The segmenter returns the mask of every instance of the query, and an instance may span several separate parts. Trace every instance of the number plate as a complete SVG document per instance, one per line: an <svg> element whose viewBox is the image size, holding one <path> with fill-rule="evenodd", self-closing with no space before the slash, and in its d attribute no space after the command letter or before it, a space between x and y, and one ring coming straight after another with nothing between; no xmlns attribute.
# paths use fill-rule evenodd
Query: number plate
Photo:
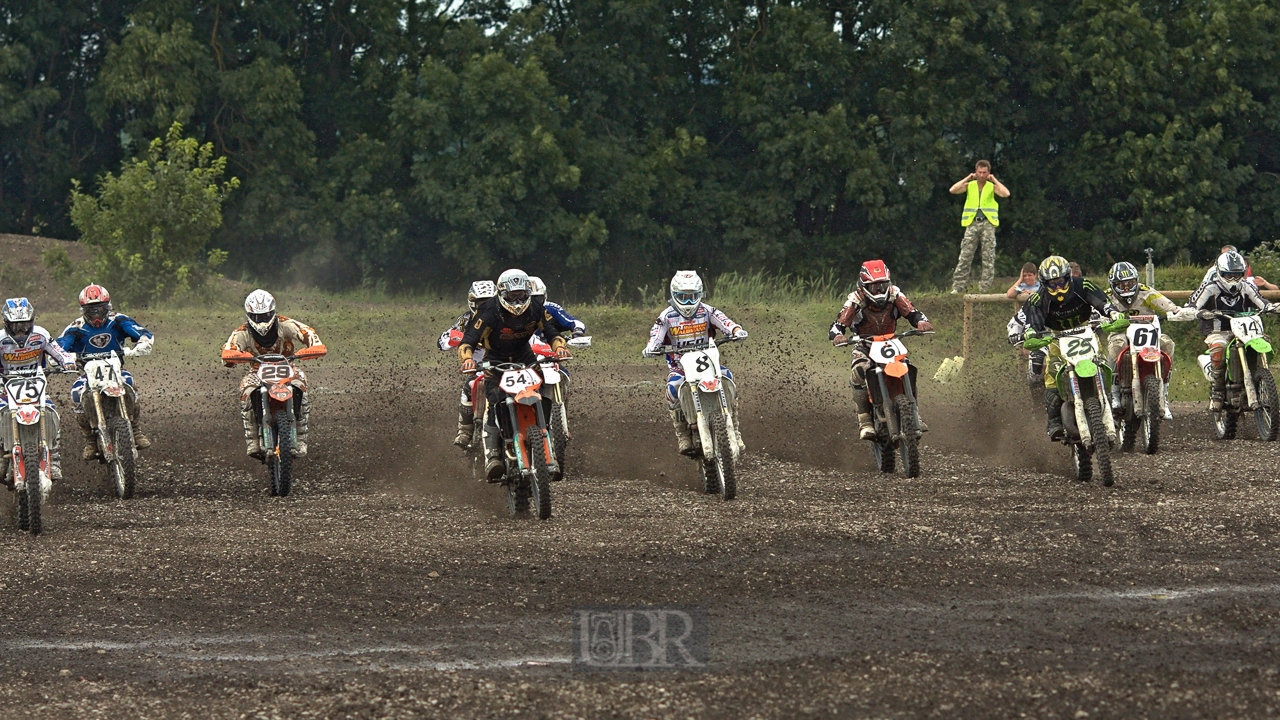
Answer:
<svg viewBox="0 0 1280 720"><path fill-rule="evenodd" d="M707 350L691 351L680 356L680 364L684 372L687 381L696 383L708 379L719 377L719 357L718 350L714 348L708 348Z"/></svg>
<svg viewBox="0 0 1280 720"><path fill-rule="evenodd" d="M46 384L44 377L35 376L27 378L16 378L8 380L5 385L11 404L22 405L38 404L43 396Z"/></svg>
<svg viewBox="0 0 1280 720"><path fill-rule="evenodd" d="M871 343L869 355L877 364L886 365L895 361L898 357L907 355L907 351L905 346L899 339L892 339L884 341L875 341Z"/></svg>
<svg viewBox="0 0 1280 720"><path fill-rule="evenodd" d="M1233 333L1242 343L1246 343L1263 335L1263 323L1259 315L1231 318L1231 325Z"/></svg>
<svg viewBox="0 0 1280 720"><path fill-rule="evenodd" d="M112 358L108 360L96 360L86 363L84 370L88 385L92 392L103 392L114 389L119 389L121 382L120 365L118 359Z"/></svg>
<svg viewBox="0 0 1280 720"><path fill-rule="evenodd" d="M541 380L537 372L530 367L519 371L510 371L504 372L500 383L503 390L509 394L517 394L527 389L539 387L541 384Z"/></svg>
<svg viewBox="0 0 1280 720"><path fill-rule="evenodd" d="M1130 344L1134 351L1139 351L1144 348L1154 347L1158 349L1160 336L1160 324L1156 321L1150 324L1132 324L1127 329L1127 336Z"/></svg>
<svg viewBox="0 0 1280 720"><path fill-rule="evenodd" d="M1063 336L1059 338L1059 350L1064 358L1074 365L1082 360L1090 358L1097 354L1098 350L1096 335L1090 331L1082 334Z"/></svg>
<svg viewBox="0 0 1280 720"><path fill-rule="evenodd" d="M258 373L259 379L266 383L273 383L288 380L295 376L295 371L288 363L280 363L278 364L264 364L259 368Z"/></svg>

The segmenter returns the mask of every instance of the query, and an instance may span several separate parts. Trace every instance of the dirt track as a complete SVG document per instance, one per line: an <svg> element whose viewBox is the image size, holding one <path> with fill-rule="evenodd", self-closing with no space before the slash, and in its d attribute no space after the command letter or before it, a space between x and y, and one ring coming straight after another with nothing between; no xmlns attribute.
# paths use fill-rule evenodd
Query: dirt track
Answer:
<svg viewBox="0 0 1280 720"><path fill-rule="evenodd" d="M313 450L291 498L268 498L259 464L244 460L229 371L200 366L138 369L152 438L139 498L124 504L110 499L99 470L68 460L68 477L52 497L47 534L34 540L5 525L0 535L3 556L0 717L808 717L1265 717L1280 707L1277 448L1247 438L1223 446L1207 443L1203 410L1182 404L1160 456L1119 458L1116 488L1077 484L1066 478L1066 452L1044 442L1038 418L1008 423L1018 410L985 406L926 408L932 428L920 480L870 473L867 448L848 442L845 410L830 406L830 388L771 386L744 370L749 457L738 500L728 503L693 491L693 465L676 457L661 399L659 368L580 366L575 375L571 476L556 486L552 521L505 519L500 489L475 482L452 446L452 376L400 395L376 372L332 363L315 367ZM602 603L706 605L712 621L711 672L596 676L568 669L571 608ZM795 390L790 408L773 404Z"/></svg>

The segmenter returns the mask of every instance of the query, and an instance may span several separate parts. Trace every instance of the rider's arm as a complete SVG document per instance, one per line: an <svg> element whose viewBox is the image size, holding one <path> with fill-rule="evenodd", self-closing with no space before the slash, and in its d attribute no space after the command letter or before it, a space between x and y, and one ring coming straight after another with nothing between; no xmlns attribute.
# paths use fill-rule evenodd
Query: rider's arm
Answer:
<svg viewBox="0 0 1280 720"><path fill-rule="evenodd" d="M1087 302L1106 319L1112 319L1122 314L1119 310L1112 306L1103 290L1086 278L1081 283L1081 287Z"/></svg>
<svg viewBox="0 0 1280 720"><path fill-rule="evenodd" d="M858 304L854 293L850 293L829 332L829 340L834 340L838 334L848 336L850 328L855 328L862 319L861 308Z"/></svg>
<svg viewBox="0 0 1280 720"><path fill-rule="evenodd" d="M544 306L548 314L554 317L560 325L569 329L573 336L577 337L585 334L585 324L581 321L571 315L560 305L554 302L545 302Z"/></svg>
<svg viewBox="0 0 1280 720"><path fill-rule="evenodd" d="M924 313L915 307L905 295L899 292L894 302L897 312L900 317L904 318L914 327L919 328L921 323L929 323L928 319Z"/></svg>
<svg viewBox="0 0 1280 720"><path fill-rule="evenodd" d="M642 356L651 357L655 357L661 354L659 350L665 343L668 329L665 320L666 311L664 310L660 315L651 328L649 340L642 352Z"/></svg>
<svg viewBox="0 0 1280 720"><path fill-rule="evenodd" d="M245 354L251 352L247 346L248 338L247 327L243 325L230 335L221 352L221 358L227 367L234 367L236 363L233 359L242 358Z"/></svg>
<svg viewBox="0 0 1280 720"><path fill-rule="evenodd" d="M1046 314L1043 306L1046 301L1047 296L1043 295L1038 291L1031 295L1023 306L1023 313L1025 317L1025 325L1027 329L1031 329L1038 332L1046 330Z"/></svg>
<svg viewBox="0 0 1280 720"><path fill-rule="evenodd" d="M1262 297L1258 288L1251 283L1241 283L1242 293L1260 310L1265 309L1271 304L1266 299Z"/></svg>
<svg viewBox="0 0 1280 720"><path fill-rule="evenodd" d="M57 364L65 367L75 364L74 355L63 349L60 344L51 339L47 339L43 346L44 353Z"/></svg>

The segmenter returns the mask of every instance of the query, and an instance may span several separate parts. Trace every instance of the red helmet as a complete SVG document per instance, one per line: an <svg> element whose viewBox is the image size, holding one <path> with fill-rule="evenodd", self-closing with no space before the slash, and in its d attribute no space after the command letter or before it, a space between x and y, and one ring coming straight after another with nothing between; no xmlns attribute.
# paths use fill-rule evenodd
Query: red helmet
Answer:
<svg viewBox="0 0 1280 720"><path fill-rule="evenodd" d="M90 284L79 293L79 302L85 323L91 327L99 328L105 325L111 310L110 296L106 289L96 284Z"/></svg>
<svg viewBox="0 0 1280 720"><path fill-rule="evenodd" d="M876 307L882 307L889 301L892 285L887 267L882 260L872 260L863 263L860 270L858 286L863 292L869 303Z"/></svg>

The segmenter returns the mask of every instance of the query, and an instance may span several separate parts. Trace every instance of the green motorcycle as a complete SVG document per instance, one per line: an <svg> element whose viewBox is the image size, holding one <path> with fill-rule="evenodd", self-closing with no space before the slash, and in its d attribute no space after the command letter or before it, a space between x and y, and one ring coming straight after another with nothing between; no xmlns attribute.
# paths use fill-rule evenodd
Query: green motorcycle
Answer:
<svg viewBox="0 0 1280 720"><path fill-rule="evenodd" d="M1280 434L1280 402L1274 378L1268 367L1267 355L1272 352L1272 346L1264 332L1262 317L1264 313L1251 311L1232 313L1210 310L1200 312L1202 318L1216 317L1229 321L1232 334L1224 354L1226 378L1222 408L1211 412L1212 428L1215 440L1235 439L1239 417L1247 412L1253 412L1259 438L1265 441L1275 441ZM1213 382L1209 355L1200 355L1199 361L1206 378Z"/></svg>

